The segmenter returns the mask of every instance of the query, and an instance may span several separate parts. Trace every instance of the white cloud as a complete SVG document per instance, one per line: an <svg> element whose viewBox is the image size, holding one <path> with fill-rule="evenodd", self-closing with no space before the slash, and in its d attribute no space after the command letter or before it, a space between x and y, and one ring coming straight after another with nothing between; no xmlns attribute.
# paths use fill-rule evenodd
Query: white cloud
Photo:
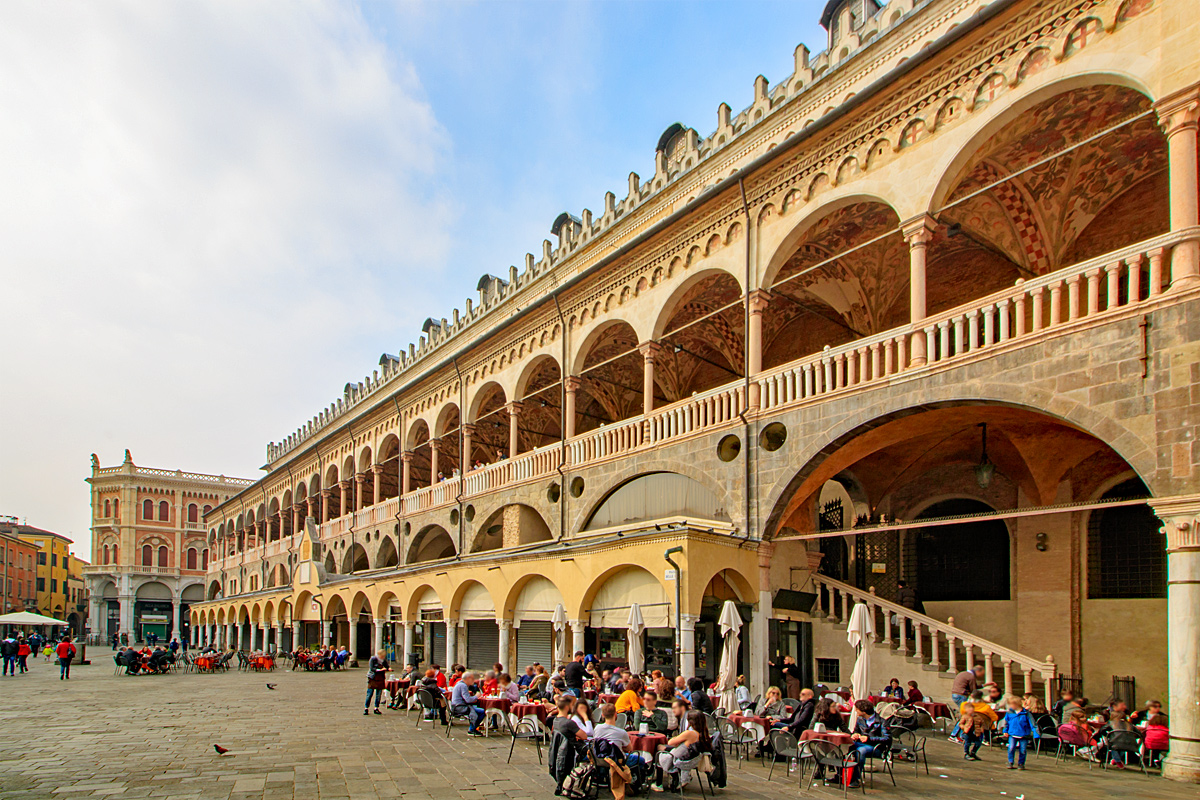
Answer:
<svg viewBox="0 0 1200 800"><path fill-rule="evenodd" d="M88 543L87 455L96 450L105 464L118 462L125 446L147 466L247 473L258 464L266 440L280 437L331 399L341 381L361 378L380 350L398 348L433 295L454 214L438 179L450 148L411 68L376 39L355 8L334 4L256 3L6 3L0 6L0 276L5 341L0 353L0 509Z"/></svg>

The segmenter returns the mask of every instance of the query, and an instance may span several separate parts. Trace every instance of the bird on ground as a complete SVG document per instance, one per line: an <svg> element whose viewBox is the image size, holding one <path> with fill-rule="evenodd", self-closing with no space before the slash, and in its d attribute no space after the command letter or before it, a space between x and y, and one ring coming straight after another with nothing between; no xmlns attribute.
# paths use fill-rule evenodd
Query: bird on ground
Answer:
<svg viewBox="0 0 1200 800"><path fill-rule="evenodd" d="M230 751L228 749L216 744L213 745L215 751L220 755L224 755Z"/></svg>
<svg viewBox="0 0 1200 800"><path fill-rule="evenodd" d="M273 690L275 689L277 685L275 684L267 683L266 686L269 690Z"/></svg>

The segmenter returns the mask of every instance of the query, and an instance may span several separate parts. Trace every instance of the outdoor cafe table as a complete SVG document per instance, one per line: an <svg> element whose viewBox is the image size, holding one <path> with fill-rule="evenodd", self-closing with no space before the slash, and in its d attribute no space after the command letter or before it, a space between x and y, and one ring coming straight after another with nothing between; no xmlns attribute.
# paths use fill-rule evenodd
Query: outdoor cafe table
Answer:
<svg viewBox="0 0 1200 800"><path fill-rule="evenodd" d="M584 699L591 701L596 699L597 695L596 690L592 689L583 689L583 695Z"/></svg>
<svg viewBox="0 0 1200 800"><path fill-rule="evenodd" d="M511 709L512 703L510 699L505 697L490 696L481 698L480 705L486 710L496 710L503 713L508 713Z"/></svg>
<svg viewBox="0 0 1200 800"><path fill-rule="evenodd" d="M801 733L799 740L801 742L817 739L829 742L839 746L852 744L853 740L850 734L834 731L822 731L806 730Z"/></svg>
<svg viewBox="0 0 1200 800"><path fill-rule="evenodd" d="M391 678L385 681L385 688L393 699L396 697L400 690L409 688L411 682L406 679Z"/></svg>
<svg viewBox="0 0 1200 800"><path fill-rule="evenodd" d="M215 667L219 659L217 656L198 656L193 660L198 669L204 671L213 670Z"/></svg>
<svg viewBox="0 0 1200 800"><path fill-rule="evenodd" d="M761 741L765 739L772 723L771 719L759 716L734 713L728 716L729 721L735 725L741 727L754 733L757 739Z"/></svg>
<svg viewBox="0 0 1200 800"><path fill-rule="evenodd" d="M946 718L952 718L948 705L944 703L934 702L915 702L913 706L926 710L933 719Z"/></svg>
<svg viewBox="0 0 1200 800"><path fill-rule="evenodd" d="M541 724L545 725L548 718L548 709L544 704L538 703L516 703L511 705L511 713L517 717L522 718L526 716L535 716Z"/></svg>
<svg viewBox="0 0 1200 800"><path fill-rule="evenodd" d="M598 699L600 703L615 703L620 695L608 693L598 694Z"/></svg>
<svg viewBox="0 0 1200 800"><path fill-rule="evenodd" d="M251 667L256 670L268 670L273 669L274 663L273 657L264 655L260 655L256 656L251 656L249 660Z"/></svg>
<svg viewBox="0 0 1200 800"><path fill-rule="evenodd" d="M631 732L630 735L631 746L633 751L639 751L652 754L656 752L658 747L666 744L668 740L665 735L657 733L640 734Z"/></svg>

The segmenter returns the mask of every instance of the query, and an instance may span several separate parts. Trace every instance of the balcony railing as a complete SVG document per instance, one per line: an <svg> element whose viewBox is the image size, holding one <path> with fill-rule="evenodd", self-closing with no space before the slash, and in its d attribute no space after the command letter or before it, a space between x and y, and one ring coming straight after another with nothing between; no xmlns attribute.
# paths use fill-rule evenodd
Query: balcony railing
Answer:
<svg viewBox="0 0 1200 800"><path fill-rule="evenodd" d="M812 402L877 384L899 374L952 368L961 362L1103 320L1107 315L1154 302L1164 291L1171 247L1200 238L1200 227L1174 232L1029 280L925 319L919 327L906 326L832 347L756 376L760 413ZM748 408L745 380L739 380L668 405L648 415L616 422L576 436L564 443L548 445L379 503L320 525L321 536L330 538L385 523L390 519L446 506L467 498L555 475L559 467L578 468L734 425ZM925 364L909 363L914 332L925 333Z"/></svg>

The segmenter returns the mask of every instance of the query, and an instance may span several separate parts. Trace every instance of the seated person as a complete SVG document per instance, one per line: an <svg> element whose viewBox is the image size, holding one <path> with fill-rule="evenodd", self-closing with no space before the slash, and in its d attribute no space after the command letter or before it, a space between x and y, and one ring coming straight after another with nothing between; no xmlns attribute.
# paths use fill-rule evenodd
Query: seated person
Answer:
<svg viewBox="0 0 1200 800"><path fill-rule="evenodd" d="M1087 743L1087 745L1076 748L1076 754L1082 757L1097 761L1095 754L1095 741L1094 736L1095 730L1087 718L1086 713L1080 707L1069 711L1069 717L1062 727L1072 728L1081 740Z"/></svg>
<svg viewBox="0 0 1200 800"><path fill-rule="evenodd" d="M855 703L855 708L858 713L852 737L854 743L848 756L855 758L856 762L849 788L860 788L863 766L867 757L879 757L889 752L891 745L891 735L886 721L876 713L874 705L868 700L860 700Z"/></svg>
<svg viewBox="0 0 1200 800"><path fill-rule="evenodd" d="M495 694L498 688L498 678L497 673L493 670L489 670L485 673L482 685L482 691L485 696L489 696Z"/></svg>
<svg viewBox="0 0 1200 800"><path fill-rule="evenodd" d="M541 664L534 664L535 672L529 685L528 695L532 698L536 698L541 697L547 694L548 690L549 675Z"/></svg>
<svg viewBox="0 0 1200 800"><path fill-rule="evenodd" d="M586 734L577 723L574 712L574 706L578 699L568 694L560 694L555 702L556 714L551 723L552 732L563 738L556 737L552 740L549 758L550 772L556 779L559 784L554 793L560 795L563 781L583 753L586 746Z"/></svg>
<svg viewBox="0 0 1200 800"><path fill-rule="evenodd" d="M703 713L712 714L714 710L711 700L705 690L703 681L697 677L693 677L687 681L689 692L688 700L691 704L693 709Z"/></svg>
<svg viewBox="0 0 1200 800"><path fill-rule="evenodd" d="M686 726L677 734L668 740L667 749L658 754L658 765L662 775L662 780L651 787L654 791L682 790L690 780L695 762L702 754L712 752L712 741L708 732L706 720L702 712L692 709L687 713Z"/></svg>
<svg viewBox="0 0 1200 800"><path fill-rule="evenodd" d="M792 735L799 739L801 734L811 726L814 717L816 704L812 690L804 687L799 694L799 703L791 716L782 721L781 725L787 729Z"/></svg>
<svg viewBox="0 0 1200 800"><path fill-rule="evenodd" d="M677 676L675 679L675 693L677 697L681 697L690 702L690 693L686 679L682 676Z"/></svg>
<svg viewBox="0 0 1200 800"><path fill-rule="evenodd" d="M916 681L908 681L908 690L904 702L909 705L910 705L924 701L924 696Z"/></svg>
<svg viewBox="0 0 1200 800"><path fill-rule="evenodd" d="M631 767L641 764L645 759L644 754L632 751L632 744L629 734L623 729L615 724L617 712L613 703L605 703L600 709L602 722L595 727L592 738L596 740L608 742L624 755L623 762L611 762L609 772L610 787L613 792L614 800L620 800L625 797L625 785L632 780L632 773L621 767Z"/></svg>
<svg viewBox="0 0 1200 800"><path fill-rule="evenodd" d="M1054 718L1061 724L1065 724L1069 718L1070 712L1067 706L1081 707L1081 704L1077 701L1075 693L1069 689L1063 689L1060 693L1060 699L1054 703L1051 712Z"/></svg>
<svg viewBox="0 0 1200 800"><path fill-rule="evenodd" d="M502 673L497 680L496 694L501 698L507 699L511 702L518 702L520 699L520 689L518 684L512 681L511 676L507 673Z"/></svg>
<svg viewBox="0 0 1200 800"><path fill-rule="evenodd" d="M131 675L137 674L141 667L141 662L140 653L131 647L123 652L123 664L126 669L126 674Z"/></svg>
<svg viewBox="0 0 1200 800"><path fill-rule="evenodd" d="M469 724L468 731L469 736L481 736L478 726L484 715L478 704L475 673L468 671L464 671L460 680L455 683L450 697L450 709L455 715L466 716Z"/></svg>
<svg viewBox="0 0 1200 800"><path fill-rule="evenodd" d="M885 698L902 702L905 698L905 693L898 678L892 678L887 686L882 690L881 696Z"/></svg>
<svg viewBox="0 0 1200 800"><path fill-rule="evenodd" d="M575 722L585 734L588 738L592 737L594 727L590 717L591 713L591 706L586 700L577 698L574 705ZM565 693L571 696L570 692Z"/></svg>
<svg viewBox="0 0 1200 800"><path fill-rule="evenodd" d="M976 688L960 706L960 728L964 750L964 759L975 761L979 760L977 753L982 744L984 733L993 728L999 717L992 705L985 700L984 691Z"/></svg>
<svg viewBox="0 0 1200 800"><path fill-rule="evenodd" d="M1148 767L1161 766L1162 755L1169 749L1169 730L1167 714L1156 714L1147 719L1144 728L1143 753Z"/></svg>
<svg viewBox="0 0 1200 800"><path fill-rule="evenodd" d="M432 668L426 670L424 677L421 682L421 687L428 691L434 700L434 709L429 709L427 718L431 718L436 713L443 725L447 724L446 710L445 706L444 695L442 688L438 683L436 671Z"/></svg>
<svg viewBox="0 0 1200 800"><path fill-rule="evenodd" d="M781 720L787 716L786 707L782 698L781 690L775 686L770 686L767 690L765 696L760 702L757 708L754 712L755 716L771 718L773 720Z"/></svg>
<svg viewBox="0 0 1200 800"><path fill-rule="evenodd" d="M1163 711L1161 702L1157 700L1151 700L1146 703L1144 708L1134 713L1130 718L1130 722L1134 725L1140 727L1146 725L1153 716L1159 716L1168 717Z"/></svg>
<svg viewBox="0 0 1200 800"><path fill-rule="evenodd" d="M690 705L687 700L677 696L672 702L671 707L671 712L668 716L668 731L679 731L686 730L687 724L687 714L691 710Z"/></svg>
<svg viewBox="0 0 1200 800"><path fill-rule="evenodd" d="M535 673L534 667L531 665L525 668L525 672L517 679L517 686L521 689L527 689L532 683Z"/></svg>
<svg viewBox="0 0 1200 800"><path fill-rule="evenodd" d="M834 695L821 698L815 705L812 724L814 728L818 724L822 725L827 732L849 732L846 726L845 719L837 709Z"/></svg>
<svg viewBox="0 0 1200 800"><path fill-rule="evenodd" d="M662 709L657 707L658 698L656 691L646 688L642 694L642 708L632 713L629 719L629 723L632 730L639 731L642 724L647 724L647 733L668 734L668 714Z"/></svg>
<svg viewBox="0 0 1200 800"><path fill-rule="evenodd" d="M644 687L640 679L636 678L631 678L626 685L624 690L619 697L615 705L618 713L623 713L630 714L640 709L642 705L641 698Z"/></svg>
<svg viewBox="0 0 1200 800"><path fill-rule="evenodd" d="M751 707L753 703L749 688L745 684L745 675L738 675L735 688L735 700L740 711L744 712Z"/></svg>

